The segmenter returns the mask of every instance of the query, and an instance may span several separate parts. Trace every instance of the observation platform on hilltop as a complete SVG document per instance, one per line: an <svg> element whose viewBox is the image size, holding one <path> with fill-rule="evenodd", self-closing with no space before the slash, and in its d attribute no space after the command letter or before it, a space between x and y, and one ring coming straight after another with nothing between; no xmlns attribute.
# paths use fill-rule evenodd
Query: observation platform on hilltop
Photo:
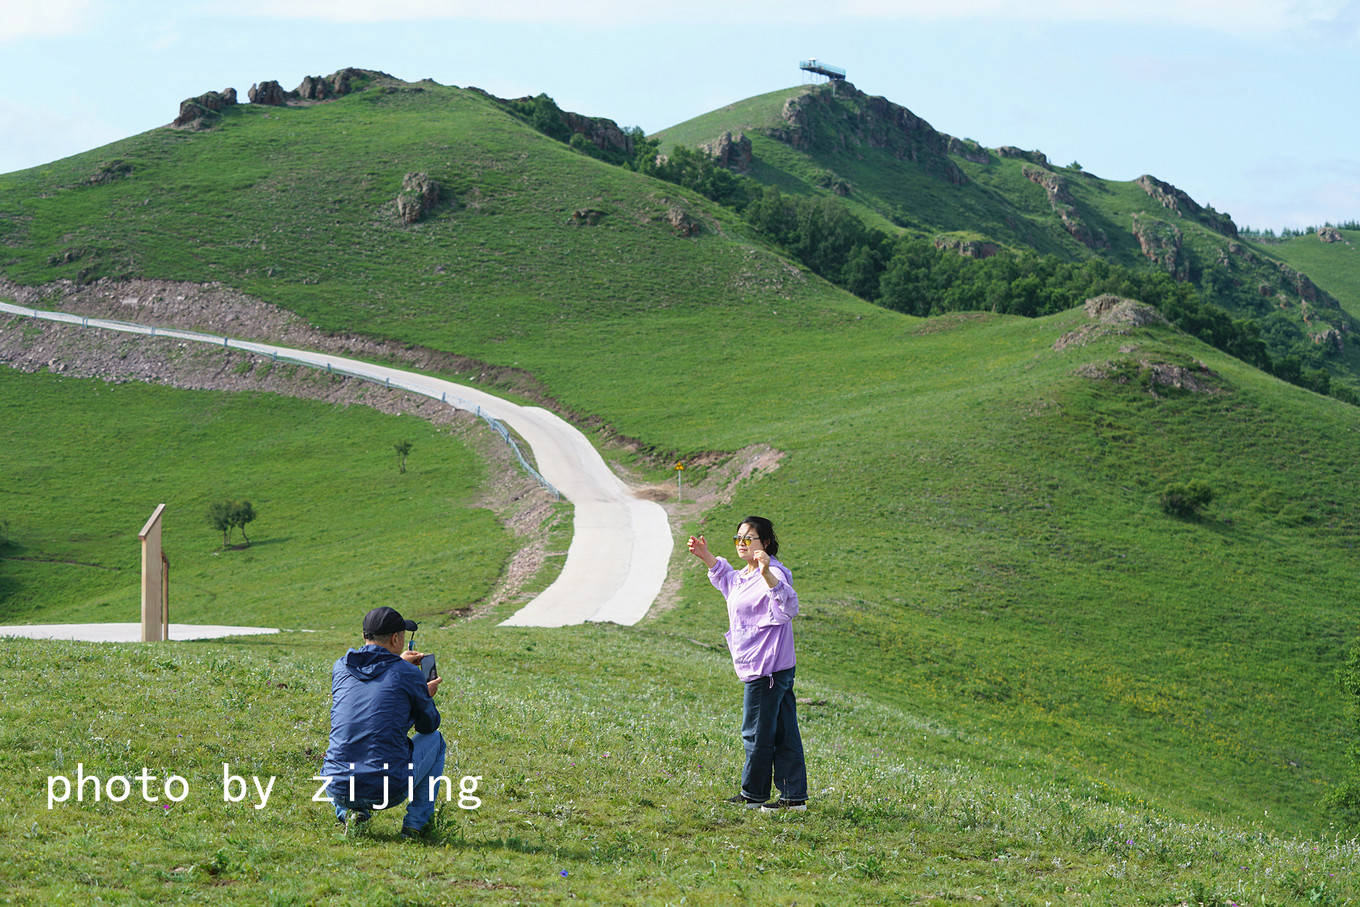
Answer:
<svg viewBox="0 0 1360 907"><path fill-rule="evenodd" d="M824 76L833 81L842 81L846 79L846 70L813 59L800 61L800 70Z"/></svg>

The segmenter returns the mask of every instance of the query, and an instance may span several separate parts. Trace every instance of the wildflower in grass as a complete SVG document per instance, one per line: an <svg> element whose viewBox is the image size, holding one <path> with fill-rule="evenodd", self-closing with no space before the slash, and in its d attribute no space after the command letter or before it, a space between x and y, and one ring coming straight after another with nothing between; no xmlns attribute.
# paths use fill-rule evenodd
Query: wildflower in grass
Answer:
<svg viewBox="0 0 1360 907"><path fill-rule="evenodd" d="M560 876L563 878L567 878L569 874L568 870L564 869L560 871Z"/></svg>

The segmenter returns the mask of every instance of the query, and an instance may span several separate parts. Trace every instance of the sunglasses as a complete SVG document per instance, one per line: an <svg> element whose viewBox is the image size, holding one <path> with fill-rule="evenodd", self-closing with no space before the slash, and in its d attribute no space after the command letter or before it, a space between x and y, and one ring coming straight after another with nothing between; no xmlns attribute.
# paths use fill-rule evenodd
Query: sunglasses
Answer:
<svg viewBox="0 0 1360 907"><path fill-rule="evenodd" d="M734 542L739 545L744 543L748 544L759 541L759 537L742 536L738 535L733 537Z"/></svg>

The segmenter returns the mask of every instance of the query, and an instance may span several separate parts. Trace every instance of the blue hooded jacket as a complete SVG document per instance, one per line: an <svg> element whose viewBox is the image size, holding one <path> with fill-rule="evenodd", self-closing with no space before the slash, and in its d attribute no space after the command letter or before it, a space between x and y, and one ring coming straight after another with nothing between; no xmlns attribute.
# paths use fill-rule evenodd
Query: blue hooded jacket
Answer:
<svg viewBox="0 0 1360 907"><path fill-rule="evenodd" d="M420 669L380 646L371 644L352 650L334 663L332 675L331 732L322 772L330 781L332 795L338 800L348 799L351 774L354 778L354 800L399 802L406 794L413 748L408 732L413 726L418 733L431 733L439 728L441 719Z"/></svg>

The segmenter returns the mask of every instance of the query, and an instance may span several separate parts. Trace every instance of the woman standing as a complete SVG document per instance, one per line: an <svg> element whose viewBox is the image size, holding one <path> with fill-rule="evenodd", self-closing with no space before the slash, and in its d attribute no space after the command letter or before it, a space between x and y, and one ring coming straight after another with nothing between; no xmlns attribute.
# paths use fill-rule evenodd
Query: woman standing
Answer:
<svg viewBox="0 0 1360 907"><path fill-rule="evenodd" d="M746 756L739 793L728 801L768 812L806 810L807 788L804 756L797 720L793 689L795 659L791 621L799 609L789 569L775 558L779 545L770 520L752 515L741 522L734 540L738 557L746 563L742 571L735 570L727 560L711 555L703 535L688 538L688 550L707 566L710 581L726 599L730 628L726 635L738 678L745 683L742 735ZM781 794L776 802L768 803L772 781Z"/></svg>

